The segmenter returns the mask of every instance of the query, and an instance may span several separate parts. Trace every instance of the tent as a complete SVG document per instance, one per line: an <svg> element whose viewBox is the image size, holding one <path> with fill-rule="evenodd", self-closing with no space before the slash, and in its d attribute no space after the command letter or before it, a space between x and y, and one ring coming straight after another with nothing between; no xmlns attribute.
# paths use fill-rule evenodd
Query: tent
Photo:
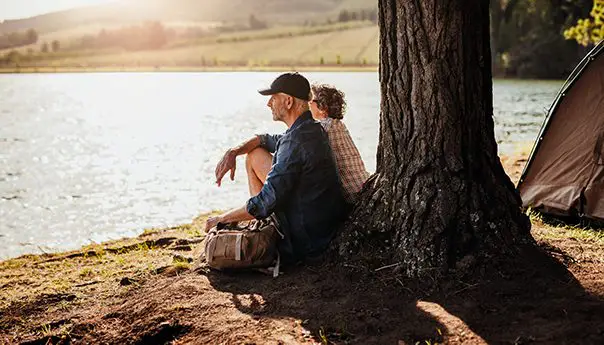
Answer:
<svg viewBox="0 0 604 345"><path fill-rule="evenodd" d="M551 106L523 171L517 188L522 199L523 207L530 207L544 213L560 216L575 216L604 221L604 41L601 41L586 55L569 76Z"/></svg>

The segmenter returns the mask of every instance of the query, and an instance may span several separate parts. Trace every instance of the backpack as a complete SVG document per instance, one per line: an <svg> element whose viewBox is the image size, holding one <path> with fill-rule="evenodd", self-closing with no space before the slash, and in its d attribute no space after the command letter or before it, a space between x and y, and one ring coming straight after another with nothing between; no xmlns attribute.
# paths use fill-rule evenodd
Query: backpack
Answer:
<svg viewBox="0 0 604 345"><path fill-rule="evenodd" d="M252 221L243 227L237 224L227 224L219 223L216 227L211 229L206 236L204 248L204 254L208 267L219 270L253 268L265 268L269 267L276 262L272 270L273 277L278 277L279 271L280 257L277 248L277 243L280 237L283 238L283 234L278 231L278 224L275 217L271 217L257 221Z"/></svg>

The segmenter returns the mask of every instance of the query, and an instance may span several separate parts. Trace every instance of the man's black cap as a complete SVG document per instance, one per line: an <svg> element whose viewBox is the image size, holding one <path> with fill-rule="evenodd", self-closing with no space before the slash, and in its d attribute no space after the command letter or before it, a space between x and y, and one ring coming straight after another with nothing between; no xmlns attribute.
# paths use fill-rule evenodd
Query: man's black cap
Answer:
<svg viewBox="0 0 604 345"><path fill-rule="evenodd" d="M309 101L310 99L310 85L307 79L298 73L284 73L275 79L272 83L269 88L260 90L259 93L263 95L272 95L278 93L284 93L299 99Z"/></svg>

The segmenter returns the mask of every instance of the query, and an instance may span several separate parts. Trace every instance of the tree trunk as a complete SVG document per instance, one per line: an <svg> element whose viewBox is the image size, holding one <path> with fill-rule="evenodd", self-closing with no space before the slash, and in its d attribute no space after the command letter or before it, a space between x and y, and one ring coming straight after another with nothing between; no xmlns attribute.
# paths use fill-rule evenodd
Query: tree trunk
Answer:
<svg viewBox="0 0 604 345"><path fill-rule="evenodd" d="M379 0L381 105L379 141L376 172L368 181L338 244L341 255L349 259L365 259L376 265L391 265L407 275L441 274L452 268L464 269L484 257L512 252L522 243L533 243L528 217L520 211L520 198L498 159L493 124L491 62L489 39L489 2L482 0Z"/></svg>

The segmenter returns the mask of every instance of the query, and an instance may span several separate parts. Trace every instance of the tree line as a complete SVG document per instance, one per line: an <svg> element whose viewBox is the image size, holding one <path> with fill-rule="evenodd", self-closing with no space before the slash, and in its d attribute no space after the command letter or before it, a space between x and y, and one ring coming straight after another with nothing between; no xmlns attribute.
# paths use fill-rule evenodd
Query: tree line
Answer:
<svg viewBox="0 0 604 345"><path fill-rule="evenodd" d="M30 30L19 32L13 32L0 35L0 49L5 49L16 48L28 45L37 43L39 36L37 31L33 29L28 29Z"/></svg>
<svg viewBox="0 0 604 345"><path fill-rule="evenodd" d="M378 19L377 8L372 9L350 10L344 9L340 11L336 21L340 22L357 21L357 20L366 21L364 20L370 21L376 24Z"/></svg>
<svg viewBox="0 0 604 345"><path fill-rule="evenodd" d="M93 49L122 48L128 50L137 50L158 49L163 47L174 34L173 31L167 29L159 22L154 21L150 22L146 22L140 25L129 26L112 30L105 29L101 30L97 35L86 35L82 37L69 47L71 49Z"/></svg>
<svg viewBox="0 0 604 345"><path fill-rule="evenodd" d="M539 78L552 78L563 79L570 73L578 61L583 57L590 45L604 38L604 0L491 0L489 9L491 26L490 30L493 74L498 77ZM41 53L62 50L91 50L114 48L129 50L159 49L177 38L185 40L205 37L224 32L255 30L267 28L272 25L250 13L247 23L235 23L212 28L194 27L178 32L171 28L167 28L157 21L119 28L102 30L96 34L86 35L65 45L61 45L56 41L42 44L39 49ZM0 49L15 48L39 42L38 34L34 28L26 31L9 33L0 36ZM328 18L326 23L366 20L377 23L378 13L376 8L357 10L343 9L334 17ZM313 22L306 21L305 25L318 25ZM32 55L32 49L27 54Z"/></svg>
<svg viewBox="0 0 604 345"><path fill-rule="evenodd" d="M490 6L491 28L491 45L493 74L497 76L528 78L564 78L570 73L577 63L586 52L586 48L575 41L565 38L564 31L573 26L579 19L588 17L595 0L491 0Z"/></svg>
<svg viewBox="0 0 604 345"><path fill-rule="evenodd" d="M577 63L586 53L590 45L604 39L604 0L491 0L489 9L491 22L490 30L493 74L498 77L539 78L550 78L563 79L570 73ZM344 9L339 12L336 21L341 22L367 20L377 23L378 18L377 9L352 10Z"/></svg>

